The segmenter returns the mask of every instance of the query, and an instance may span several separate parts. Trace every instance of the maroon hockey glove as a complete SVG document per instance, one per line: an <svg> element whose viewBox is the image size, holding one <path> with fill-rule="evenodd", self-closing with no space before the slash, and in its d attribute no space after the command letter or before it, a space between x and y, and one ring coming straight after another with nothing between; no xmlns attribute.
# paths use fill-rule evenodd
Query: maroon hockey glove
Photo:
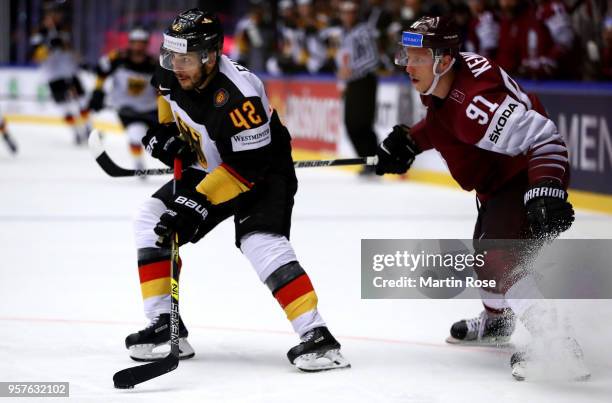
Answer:
<svg viewBox="0 0 612 403"><path fill-rule="evenodd" d="M402 174L406 172L414 161L416 155L421 153L416 144L410 136L410 128L405 125L395 125L393 130L379 146L377 151L378 161L376 168L376 175L383 175L387 173L398 174Z"/></svg>
<svg viewBox="0 0 612 403"><path fill-rule="evenodd" d="M150 128L142 139L142 143L150 155L159 160L168 166L173 168L174 159L178 157L182 160L184 167L187 167L196 161L197 157L194 151L192 151L188 143L180 139L178 129L174 124L167 125L163 124L158 125Z"/></svg>
<svg viewBox="0 0 612 403"><path fill-rule="evenodd" d="M543 181L536 185L530 187L525 194L524 201L527 212L527 216L532 236L537 239L542 239L551 240L557 237L561 233L569 229L574 221L574 211L572 206L567 200L567 193L560 184L554 181Z"/></svg>
<svg viewBox="0 0 612 403"><path fill-rule="evenodd" d="M180 190L173 198L154 229L154 232L161 237L156 244L161 247L169 245L172 234L176 232L178 235L179 244L183 244L195 240L199 239L198 233L207 219L211 205L204 195L194 190Z"/></svg>

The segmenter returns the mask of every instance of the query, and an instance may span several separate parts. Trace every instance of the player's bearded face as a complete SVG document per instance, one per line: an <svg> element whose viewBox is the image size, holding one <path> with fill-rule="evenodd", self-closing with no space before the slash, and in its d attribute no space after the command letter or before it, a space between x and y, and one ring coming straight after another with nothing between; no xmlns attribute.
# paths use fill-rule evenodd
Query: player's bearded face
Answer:
<svg viewBox="0 0 612 403"><path fill-rule="evenodd" d="M406 71L410 76L413 85L418 92L425 92L430 87L434 79L433 68L434 60L431 52L429 49L408 47L406 50Z"/></svg>
<svg viewBox="0 0 612 403"><path fill-rule="evenodd" d="M182 89L187 90L194 89L197 84L201 82L202 74L202 65L198 63L198 65L176 71L174 73Z"/></svg>
<svg viewBox="0 0 612 403"><path fill-rule="evenodd" d="M179 82L182 89L187 90L191 90L201 85L206 77L214 67L216 60L216 56L215 51L178 53L168 51L162 48L160 55L160 65L164 68L172 71Z"/></svg>
<svg viewBox="0 0 612 403"><path fill-rule="evenodd" d="M185 54L173 54L171 60L171 69L174 73L182 89L187 90L193 89L197 84L201 82L202 74L202 55L198 52L190 52Z"/></svg>

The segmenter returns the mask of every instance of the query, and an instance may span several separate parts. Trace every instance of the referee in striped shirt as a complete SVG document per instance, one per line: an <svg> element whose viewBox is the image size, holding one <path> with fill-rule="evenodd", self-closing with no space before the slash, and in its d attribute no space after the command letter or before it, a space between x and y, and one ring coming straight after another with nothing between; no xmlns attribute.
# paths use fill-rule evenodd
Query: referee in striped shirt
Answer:
<svg viewBox="0 0 612 403"><path fill-rule="evenodd" d="M340 6L340 17L343 27L342 41L337 55L338 73L339 80L346 83L344 93L344 121L347 132L356 151L359 156L366 156L375 155L377 148L377 136L373 129L375 117L376 103L377 79L375 72L380 62L375 39L370 27L364 23L359 23L358 16L359 11L357 3L350 1L341 1ZM365 167L363 174L369 174L374 172Z"/></svg>

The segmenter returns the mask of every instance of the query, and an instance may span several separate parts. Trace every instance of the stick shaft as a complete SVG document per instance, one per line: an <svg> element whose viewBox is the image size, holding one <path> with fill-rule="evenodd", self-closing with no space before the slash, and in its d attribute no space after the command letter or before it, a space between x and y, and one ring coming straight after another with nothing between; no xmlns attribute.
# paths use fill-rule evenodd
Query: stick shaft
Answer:
<svg viewBox="0 0 612 403"><path fill-rule="evenodd" d="M179 276L179 251L178 234L172 234L171 245L171 290L170 288L171 298L170 327L170 354L174 356L178 359L179 357ZM174 162L173 183L173 194L176 195L178 184L182 177L182 162L179 158L175 158Z"/></svg>

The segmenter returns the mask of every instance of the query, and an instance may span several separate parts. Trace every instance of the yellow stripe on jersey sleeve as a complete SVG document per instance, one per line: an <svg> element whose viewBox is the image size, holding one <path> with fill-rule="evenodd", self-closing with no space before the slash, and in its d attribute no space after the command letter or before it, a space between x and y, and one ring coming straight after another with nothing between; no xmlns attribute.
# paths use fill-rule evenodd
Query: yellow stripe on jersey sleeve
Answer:
<svg viewBox="0 0 612 403"><path fill-rule="evenodd" d="M158 96L157 100L158 110L158 117L159 123L166 124L174 122L174 117L170 106L168 102L162 97Z"/></svg>
<svg viewBox="0 0 612 403"><path fill-rule="evenodd" d="M249 187L233 175L223 166L218 166L199 183L196 187L197 191L205 195L210 202L214 205L220 204L230 200L236 197L240 194L249 190Z"/></svg>
<svg viewBox="0 0 612 403"><path fill-rule="evenodd" d="M98 76L96 79L95 85L95 89L97 90L101 90L103 87L104 86L105 78Z"/></svg>
<svg viewBox="0 0 612 403"><path fill-rule="evenodd" d="M35 63L41 63L47 59L49 55L49 50L46 46L42 45L36 47L32 57Z"/></svg>

